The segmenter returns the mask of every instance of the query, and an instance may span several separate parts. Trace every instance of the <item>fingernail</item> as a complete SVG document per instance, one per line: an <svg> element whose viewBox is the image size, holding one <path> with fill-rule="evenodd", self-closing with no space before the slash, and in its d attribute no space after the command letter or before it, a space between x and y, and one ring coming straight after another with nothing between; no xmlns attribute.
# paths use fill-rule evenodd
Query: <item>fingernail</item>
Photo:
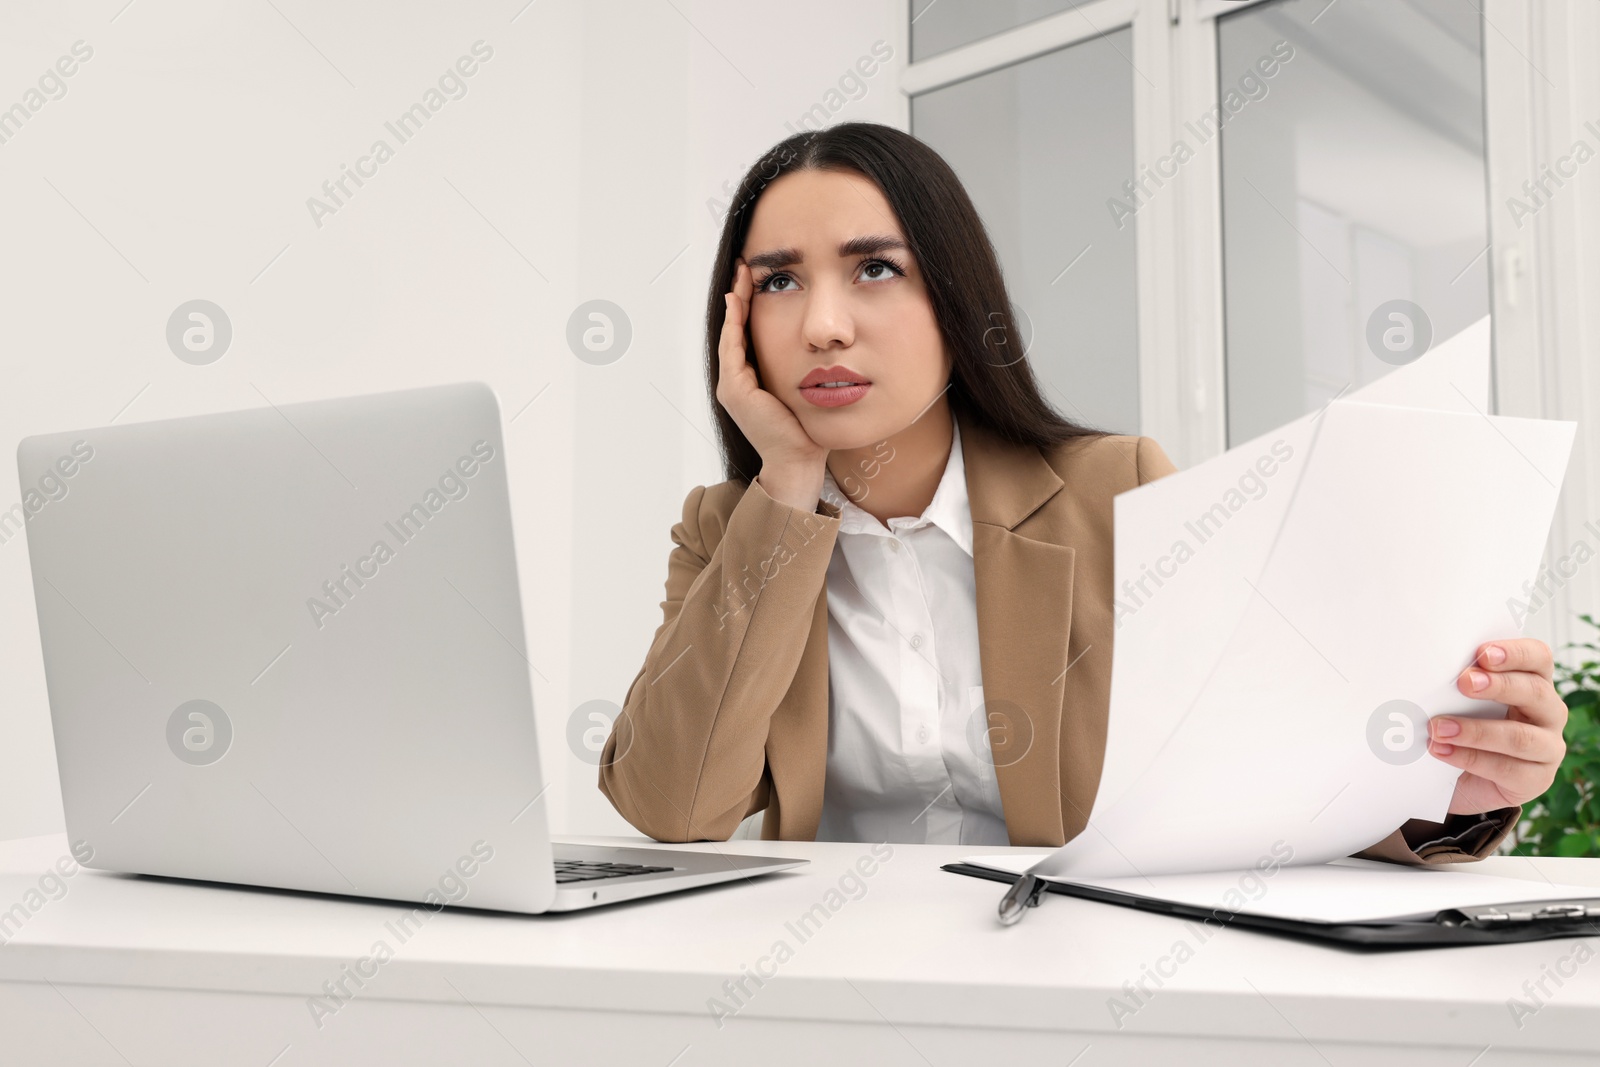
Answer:
<svg viewBox="0 0 1600 1067"><path fill-rule="evenodd" d="M1503 647L1496 645L1491 645L1486 648L1485 655L1486 662L1490 665L1497 665L1506 661L1506 653Z"/></svg>
<svg viewBox="0 0 1600 1067"><path fill-rule="evenodd" d="M1480 690L1486 687L1489 681L1487 673L1479 670L1472 670L1468 671L1470 688L1474 690Z"/></svg>
<svg viewBox="0 0 1600 1067"><path fill-rule="evenodd" d="M1445 756L1449 755L1453 752L1454 746L1447 744L1435 742L1435 751L1438 755Z"/></svg>
<svg viewBox="0 0 1600 1067"><path fill-rule="evenodd" d="M1436 718L1432 720L1434 724L1433 733L1435 737L1449 737L1457 735L1460 731L1460 724L1455 720L1444 718Z"/></svg>

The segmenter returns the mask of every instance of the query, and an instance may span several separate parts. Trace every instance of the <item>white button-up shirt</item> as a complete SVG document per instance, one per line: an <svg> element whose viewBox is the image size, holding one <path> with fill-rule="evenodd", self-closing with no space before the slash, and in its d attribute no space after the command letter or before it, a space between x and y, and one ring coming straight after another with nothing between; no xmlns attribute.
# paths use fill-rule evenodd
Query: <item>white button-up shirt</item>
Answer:
<svg viewBox="0 0 1600 1067"><path fill-rule="evenodd" d="M840 508L840 526L826 579L829 620L829 733L823 806L817 839L834 840L1007 845L1009 841L984 717L976 608L972 526L958 426L947 464L932 501L920 517L890 517L887 527L847 498L827 471L822 498ZM871 478L863 474L850 481L853 492L871 491Z"/></svg>

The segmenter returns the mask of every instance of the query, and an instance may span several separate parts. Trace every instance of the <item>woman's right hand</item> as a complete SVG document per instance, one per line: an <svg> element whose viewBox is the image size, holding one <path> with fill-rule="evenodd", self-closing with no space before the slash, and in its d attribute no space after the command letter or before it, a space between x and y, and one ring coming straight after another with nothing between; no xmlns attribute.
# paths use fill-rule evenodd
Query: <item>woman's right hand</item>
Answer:
<svg viewBox="0 0 1600 1067"><path fill-rule="evenodd" d="M828 450L811 439L793 412L773 394L761 388L755 366L746 355L745 332L754 286L748 266L740 259L736 261L734 288L725 298L727 309L719 344L719 377L715 396L759 454L763 465L758 477L764 490L780 501L811 512L820 496Z"/></svg>

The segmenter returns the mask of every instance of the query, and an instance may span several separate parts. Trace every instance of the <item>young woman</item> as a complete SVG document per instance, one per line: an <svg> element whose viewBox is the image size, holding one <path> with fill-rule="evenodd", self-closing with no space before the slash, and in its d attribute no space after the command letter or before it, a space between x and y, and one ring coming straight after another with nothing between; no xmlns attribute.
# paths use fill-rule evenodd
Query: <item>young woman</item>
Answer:
<svg viewBox="0 0 1600 1067"><path fill-rule="evenodd" d="M662 841L726 840L746 816L764 811L763 838L1058 846L1084 829L1098 783L1105 746L1113 632L1112 497L1176 469L1152 438L1101 433L1063 419L1046 402L1013 333L1002 272L974 207L944 159L911 136L880 124L848 123L782 141L746 174L724 225L707 313L707 373L728 480L690 491L673 532L662 621L603 752L599 787L634 827ZM1506 720L1433 718L1429 752L1463 770L1444 824L1414 819L1359 855L1410 863L1465 861L1491 853L1529 801L1547 789L1564 752L1565 705L1551 686L1552 654L1542 641L1515 638L1484 644L1457 683L1462 693L1511 705Z"/></svg>

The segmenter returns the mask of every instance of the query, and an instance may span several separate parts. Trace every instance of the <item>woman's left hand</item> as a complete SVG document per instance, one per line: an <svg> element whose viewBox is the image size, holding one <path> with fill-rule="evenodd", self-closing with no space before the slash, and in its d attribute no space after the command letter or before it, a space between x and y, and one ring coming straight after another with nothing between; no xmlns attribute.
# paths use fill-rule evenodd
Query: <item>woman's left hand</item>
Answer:
<svg viewBox="0 0 1600 1067"><path fill-rule="evenodd" d="M1509 705L1504 720L1442 715L1431 718L1429 750L1437 758L1463 770L1448 809L1451 814L1473 814L1524 803L1541 795L1550 787L1566 750L1563 734L1569 711L1553 685L1553 656L1546 643L1527 637L1484 643L1471 665L1457 680L1458 690L1468 696Z"/></svg>

